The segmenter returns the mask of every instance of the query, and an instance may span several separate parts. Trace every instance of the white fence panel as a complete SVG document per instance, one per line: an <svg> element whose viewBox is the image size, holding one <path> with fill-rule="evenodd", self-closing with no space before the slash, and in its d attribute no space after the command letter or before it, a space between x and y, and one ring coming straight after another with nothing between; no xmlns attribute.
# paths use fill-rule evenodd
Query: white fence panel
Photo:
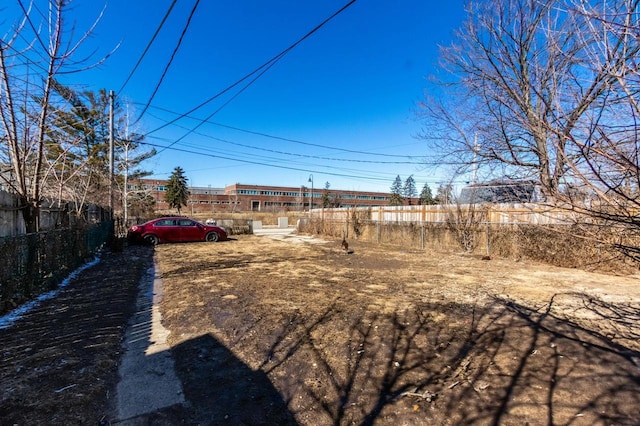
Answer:
<svg viewBox="0 0 640 426"><path fill-rule="evenodd" d="M347 221L353 212L369 211L371 220L381 222L446 223L448 218L460 214L464 214L472 209L486 212L486 222L497 224L532 224L537 225L568 224L586 220L586 217L570 211L538 204L528 203L511 203L507 204L461 205L443 205L387 206L368 209L364 208L353 209L348 208L318 209L312 210L312 217L317 218L322 218L326 220L340 220Z"/></svg>

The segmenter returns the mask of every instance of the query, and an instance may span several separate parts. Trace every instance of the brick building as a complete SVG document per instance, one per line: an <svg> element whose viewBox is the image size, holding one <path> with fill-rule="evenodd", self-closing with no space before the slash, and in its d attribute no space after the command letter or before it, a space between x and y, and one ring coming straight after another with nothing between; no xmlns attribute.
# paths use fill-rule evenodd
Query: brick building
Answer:
<svg viewBox="0 0 640 426"><path fill-rule="evenodd" d="M310 203L312 208L322 208L325 197L330 207L376 207L389 205L390 197L388 193L336 190L314 189L305 186L297 187L290 187L251 185L237 183L223 188L201 187L189 187L190 197L188 204L183 210L195 213L229 211L263 211L267 212L290 211L303 211L309 209ZM143 179L129 187L129 191L144 191L151 195L155 201L157 211L170 210L165 200L167 180Z"/></svg>

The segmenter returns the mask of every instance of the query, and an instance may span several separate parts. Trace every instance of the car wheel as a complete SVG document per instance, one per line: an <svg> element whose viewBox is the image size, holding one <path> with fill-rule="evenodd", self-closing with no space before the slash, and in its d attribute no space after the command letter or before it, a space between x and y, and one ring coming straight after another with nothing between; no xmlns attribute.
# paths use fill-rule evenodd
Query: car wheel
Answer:
<svg viewBox="0 0 640 426"><path fill-rule="evenodd" d="M217 242L219 238L219 235L215 232L211 232L206 235L206 241L209 242Z"/></svg>
<svg viewBox="0 0 640 426"><path fill-rule="evenodd" d="M159 242L158 236L151 234L144 236L144 241L148 244L154 246L158 244Z"/></svg>

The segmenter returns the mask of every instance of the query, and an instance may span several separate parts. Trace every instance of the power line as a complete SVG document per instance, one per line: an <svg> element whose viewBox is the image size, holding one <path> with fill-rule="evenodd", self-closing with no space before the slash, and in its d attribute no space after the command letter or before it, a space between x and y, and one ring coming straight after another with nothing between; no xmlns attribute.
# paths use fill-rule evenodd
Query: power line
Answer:
<svg viewBox="0 0 640 426"><path fill-rule="evenodd" d="M177 44L174 49L171 55L170 59L166 65L160 79L156 85L152 94L142 111L133 124L134 126L141 119L149 107L151 103L158 91L167 73L169 68L173 61L190 25L191 21L200 2L200 0L196 0L181 34Z"/></svg>
<svg viewBox="0 0 640 426"><path fill-rule="evenodd" d="M173 114L182 116L179 118L188 118L200 121L217 126L246 133L264 137L302 145L309 146L343 152L364 155L400 158L411 159L415 159L416 156L376 153L334 147L318 144L306 142L298 140L276 136L265 133L244 129L219 123L211 121L208 119L202 119L188 115L181 114L162 107L152 106L150 107ZM155 118L162 121L167 121L163 119L154 115ZM172 120L169 124L175 123L176 120Z"/></svg>
<svg viewBox="0 0 640 426"><path fill-rule="evenodd" d="M361 176L350 175L323 171L306 169L287 166L277 165L261 162L249 160L246 160L209 153L205 153L196 151L178 148L160 145L148 142L140 142L142 144L161 149L170 149L174 151L182 152L190 154L199 155L243 163L277 168L282 169L305 172L306 173L314 173L340 177L344 177L362 179L384 181L390 180L386 178L378 178L374 177L364 178Z"/></svg>
<svg viewBox="0 0 640 426"><path fill-rule="evenodd" d="M227 105L230 103L263 75L280 60L283 56L282 56L275 61L270 64L261 72L255 77L251 80L228 100L207 117L206 119L201 121L179 138L170 144L169 147L179 142L185 138L196 130L204 124L211 118L220 111Z"/></svg>
<svg viewBox="0 0 640 426"><path fill-rule="evenodd" d="M341 162L366 163L369 164L394 164L398 165L402 164L409 165L420 165L424 164L423 162L401 161L391 161L369 160L350 159L329 157L313 155L293 153L271 149L257 147L227 140L209 135L196 132L198 135L221 142L236 146L267 152L289 156L321 160Z"/></svg>
<svg viewBox="0 0 640 426"><path fill-rule="evenodd" d="M347 172L369 174L377 176L381 175L379 171L357 169L331 166L324 164L319 165L314 163L310 163L302 161L294 161L276 157L261 155L257 155L249 153L229 153L225 152L222 154L216 154L219 156L231 156L236 160L247 160L262 165L274 166L279 165L287 167L292 167L296 166L305 168L305 170L312 168L320 168L330 170L339 170ZM183 145L180 149L197 154L201 154L206 156L212 151L198 146ZM163 146L170 150L175 149L165 144ZM152 136L151 138L156 138Z"/></svg>
<svg viewBox="0 0 640 426"><path fill-rule="evenodd" d="M173 0L163 18L145 49L139 58L136 64L125 81L117 92L117 95L119 95L128 83L138 68L144 58L148 52L151 46L157 37L160 31L164 25L175 5L178 0Z"/></svg>
<svg viewBox="0 0 640 426"><path fill-rule="evenodd" d="M344 6L322 22L290 46L267 61L237 81L195 107L177 117L173 120L145 134L146 136L156 132L168 126L185 117L206 105L222 95L260 71L265 67L269 68L303 41L309 37L330 21L356 2L356 0L352 0ZM256 80L254 79L250 84Z"/></svg>
<svg viewBox="0 0 640 426"><path fill-rule="evenodd" d="M209 152L203 152L190 149L179 148L147 142L141 142L141 144L151 146L160 149L165 148L173 151L202 156L221 159L241 163L268 167L287 170L300 171L307 173L313 173L332 176L349 178L367 181L373 181L392 182L394 177L399 173L386 173L386 177L381 177L382 173L374 171L369 171L342 168L338 169L349 172L361 173L357 175L344 173L338 173L330 171L317 169L317 165L309 165L307 168L302 162L303 167L296 167L270 163L267 162L226 156ZM420 179L422 181L434 184L440 183L444 179ZM463 178L452 179L452 182L463 183L468 180ZM285 160L275 159L273 160L282 162ZM162 140L161 138L155 137L150 137L155 139ZM337 168L331 167L335 170Z"/></svg>
<svg viewBox="0 0 640 426"><path fill-rule="evenodd" d="M424 165L423 161L418 162L414 161L390 161L370 160L350 159L329 157L314 155L294 153L283 151L259 147L251 145L235 142L199 132L192 132L197 135L220 142L239 147L252 149L260 151L289 156L296 157L331 161L376 164L403 164ZM179 141L174 141L166 148L169 148L177 143ZM192 144L190 145L193 147L200 148L202 147ZM187 129L183 126L175 125L179 128ZM181 143L182 146L190 146L187 144Z"/></svg>

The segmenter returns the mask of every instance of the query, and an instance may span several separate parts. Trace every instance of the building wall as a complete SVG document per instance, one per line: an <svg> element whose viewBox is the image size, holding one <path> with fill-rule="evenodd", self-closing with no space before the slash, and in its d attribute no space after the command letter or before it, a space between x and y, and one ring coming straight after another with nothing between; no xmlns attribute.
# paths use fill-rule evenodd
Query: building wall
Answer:
<svg viewBox="0 0 640 426"><path fill-rule="evenodd" d="M199 187L189 187L191 195L188 205L182 210L186 213L256 211L308 211L311 202L311 208L322 208L322 196L325 189L313 189L306 187L290 187L251 185L237 183L223 188ZM341 207L377 207L389 205L390 197L389 193L335 190L328 190L330 198L339 197ZM156 211L170 210L168 204L164 201L166 189L167 180L142 179L129 189L139 188L149 192L156 201ZM417 202L413 198L412 205Z"/></svg>

